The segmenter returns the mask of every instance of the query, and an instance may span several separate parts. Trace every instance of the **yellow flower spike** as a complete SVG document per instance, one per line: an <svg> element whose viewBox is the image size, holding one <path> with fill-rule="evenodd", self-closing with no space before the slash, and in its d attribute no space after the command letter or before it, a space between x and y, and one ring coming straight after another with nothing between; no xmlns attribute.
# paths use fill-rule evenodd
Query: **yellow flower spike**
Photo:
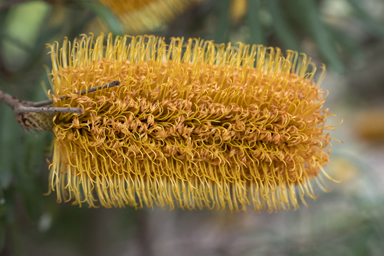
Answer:
<svg viewBox="0 0 384 256"><path fill-rule="evenodd" d="M315 71L309 71L308 66L313 65L305 55L289 50L284 58L279 49L238 43L236 47L196 39L172 38L169 45L165 44L164 39L153 36L122 37L109 35L106 41L103 34L94 41L92 36L83 35L72 43L65 39L61 49L58 43L49 46L53 63L52 78L55 96L72 95L55 101L54 107L82 107L85 114L59 113L55 115L53 131L56 137L54 145L53 162L50 169L50 187L57 192L57 202L68 201L81 205L86 202L88 206L121 207L129 205L139 208L157 206L169 209L177 207L184 209L227 209L231 211L246 210L248 205L258 211L265 209L269 212L299 208L298 198L306 205L305 197L316 198L311 183L314 178L323 187L322 175L329 177L321 167L329 162L330 135L323 130L333 128L325 126L326 117L330 115L327 109L321 109L324 99L323 92L313 78ZM111 82L119 79L120 86L80 95L74 93Z"/></svg>
<svg viewBox="0 0 384 256"><path fill-rule="evenodd" d="M112 10L119 18L124 26L124 31L131 33L140 33L156 29L169 22L182 13L190 6L197 3L199 3L203 0L130 0L98 0L98 1Z"/></svg>

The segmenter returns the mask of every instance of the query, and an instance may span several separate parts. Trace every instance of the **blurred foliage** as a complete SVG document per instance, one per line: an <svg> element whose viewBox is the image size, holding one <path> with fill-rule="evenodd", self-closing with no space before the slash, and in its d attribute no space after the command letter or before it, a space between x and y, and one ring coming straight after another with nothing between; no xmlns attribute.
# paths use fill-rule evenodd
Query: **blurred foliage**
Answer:
<svg viewBox="0 0 384 256"><path fill-rule="evenodd" d="M0 103L0 251L3 255L101 255L109 250L98 250L102 246L108 246L110 242L120 247L128 240L138 239L140 218L147 210L135 211L131 209L107 211L103 209L81 209L66 204L56 205L54 195L46 197L48 166L44 158L50 158L50 147L53 135L49 133L28 134L21 130L15 120L12 111ZM165 27L159 30L146 32L167 37L173 36L198 37L220 43L242 41L248 43L264 44L306 52L318 62L325 62L331 70L341 74L352 65L364 58L364 51L374 42L382 43L384 39L383 13L384 3L373 0L360 1L356 0L205 0L201 4L193 6ZM71 40L82 33L112 32L120 35L124 29L112 11L96 1L68 0L25 1L1 0L0 5L0 89L21 99L37 101L46 99L41 82L49 86L44 65L51 69L46 44L61 40L66 36ZM384 251L384 246L381 242L384 236L383 207L384 197L356 193L344 194L336 192L326 195L322 194L320 202L310 203L310 208L285 214L286 221L275 230L266 228L245 234L256 245L237 253L212 253L209 255L269 255L271 251L281 255L381 255ZM176 211L174 222L180 221L184 215L191 217L189 213ZM281 218L282 212L276 217L263 214L256 216L272 223L271 218ZM222 218L235 218L235 214L219 213ZM204 211L196 214L211 217L217 214ZM306 232L298 232L297 225L304 225ZM374 191L375 178L367 185ZM34 243L44 245L40 252ZM327 223L317 223L319 219L323 221L325 215ZM179 229L180 233L187 234L185 230ZM116 248L112 252L120 253ZM357 161L353 157L350 162Z"/></svg>

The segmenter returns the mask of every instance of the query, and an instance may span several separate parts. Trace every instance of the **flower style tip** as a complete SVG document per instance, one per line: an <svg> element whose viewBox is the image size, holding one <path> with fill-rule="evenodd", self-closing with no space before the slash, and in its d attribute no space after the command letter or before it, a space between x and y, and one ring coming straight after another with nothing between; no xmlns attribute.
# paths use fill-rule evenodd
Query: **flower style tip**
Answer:
<svg viewBox="0 0 384 256"><path fill-rule="evenodd" d="M305 197L316 198L311 182L315 180L318 185L325 190L323 176L330 178L323 168L329 161L331 137L324 130L331 128L325 126L326 117L332 114L322 108L324 93L319 87L325 68L316 83L314 79L316 68L304 54L288 50L285 58L278 48L241 44L216 44L198 39L172 38L167 45L163 38L152 36L96 37L83 35L81 39L71 42L65 39L61 47L57 42L49 47L53 65L51 76L55 96L69 96L55 99L54 107L82 107L85 114L57 113L54 119L54 150L49 179L51 189L57 192L57 202L68 201L81 205L85 203L91 207L122 207L129 205L139 208L156 206L172 209L177 206L183 209L228 209L232 211L246 210L248 205L259 211L265 209L269 212L299 208L299 198L306 206ZM120 81L120 86L78 95L80 91L108 83L115 80Z"/></svg>

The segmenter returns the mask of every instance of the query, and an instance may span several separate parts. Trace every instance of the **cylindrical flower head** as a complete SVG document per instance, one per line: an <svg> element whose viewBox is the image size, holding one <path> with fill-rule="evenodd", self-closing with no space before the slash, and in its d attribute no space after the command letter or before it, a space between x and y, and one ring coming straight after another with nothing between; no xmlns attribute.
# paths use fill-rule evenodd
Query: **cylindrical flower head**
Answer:
<svg viewBox="0 0 384 256"><path fill-rule="evenodd" d="M50 171L50 187L57 192L58 201L71 201L81 205L86 202L89 206L120 207L127 205L138 207L154 205L172 209L176 206L185 209L215 209L246 210L247 204L258 210L265 209L270 212L282 209L298 208L298 197L305 203L304 197L316 198L310 180L315 180L322 188L323 180L320 174L328 176L322 168L329 160L331 138L324 130L333 128L325 126L326 117L330 115L327 109L321 109L325 98L323 92L313 78L316 68L305 55L290 50L284 58L279 48L267 48L260 45L230 44L217 45L212 42L195 39L172 38L168 46L161 37L149 36L97 37L83 35L81 39L72 43L65 39L61 47L56 43L50 46L53 69L51 74L55 96L70 96L62 100L54 98L54 107L82 107L85 114L60 113L55 116L53 129L55 136L53 160ZM118 79L122 85L79 96L73 93L111 82Z"/></svg>

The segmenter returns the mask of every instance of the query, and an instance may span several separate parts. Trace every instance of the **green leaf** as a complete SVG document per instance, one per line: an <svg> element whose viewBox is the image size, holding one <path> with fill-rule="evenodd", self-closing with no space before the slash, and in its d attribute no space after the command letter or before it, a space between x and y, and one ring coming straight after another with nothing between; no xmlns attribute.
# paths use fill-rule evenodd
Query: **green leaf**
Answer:
<svg viewBox="0 0 384 256"><path fill-rule="evenodd" d="M37 222L41 215L41 201L42 193L38 193L38 190L36 189L35 180L31 178L28 174L20 170L16 173L17 181L17 189L21 196L23 203L25 209L29 218L33 222Z"/></svg>
<svg viewBox="0 0 384 256"><path fill-rule="evenodd" d="M0 189L0 255L5 245L5 233L6 229L5 220L6 213L5 200L4 194L1 188Z"/></svg>
<svg viewBox="0 0 384 256"><path fill-rule="evenodd" d="M365 25L375 34L383 38L384 38L384 25L375 20L363 7L361 4L361 1L355 0L348 0L348 1L353 8L356 14Z"/></svg>
<svg viewBox="0 0 384 256"><path fill-rule="evenodd" d="M2 48L3 52L2 52L4 64L11 70L17 70L21 67L28 56L32 51L30 50L38 38L38 32L44 23L44 18L51 7L52 6L43 1L31 1L27 3L13 6L10 10L9 15L3 24L2 38L3 44Z"/></svg>
<svg viewBox="0 0 384 256"><path fill-rule="evenodd" d="M6 201L4 193L2 189L0 187L0 222L6 215L6 209L5 205Z"/></svg>
<svg viewBox="0 0 384 256"><path fill-rule="evenodd" d="M363 58L363 53L362 48L358 45L354 39L349 36L343 31L334 27L329 26L328 29L332 35L332 37L340 48L342 49L342 51L353 57L355 59Z"/></svg>
<svg viewBox="0 0 384 256"><path fill-rule="evenodd" d="M75 38L84 33L85 27L93 20L94 20L97 15L91 10L89 9L82 9L78 8L80 9L72 10L69 15L69 19L73 20L73 22L69 23L64 26L64 30L69 30L68 37L71 41Z"/></svg>
<svg viewBox="0 0 384 256"><path fill-rule="evenodd" d="M265 45L266 41L260 20L260 14L259 9L260 11L260 5L259 0L248 0L247 18L249 27L251 40L251 44L261 44Z"/></svg>
<svg viewBox="0 0 384 256"><path fill-rule="evenodd" d="M285 18L284 13L281 8L281 1L277 0L269 0L268 2L269 6L269 10L273 19L273 27L275 31L277 37L286 49L300 51L300 46L299 41L296 37L293 30L290 25L288 21Z"/></svg>
<svg viewBox="0 0 384 256"><path fill-rule="evenodd" d="M62 26L49 27L45 26L41 26L41 28L38 32L38 36L36 41L27 57L24 65L20 69L20 74L24 74L27 72L31 72L31 70L36 70L35 73L41 72L47 53L46 43L53 41L51 40L61 33L62 33ZM52 14L48 13L44 23L49 24L49 20L48 17Z"/></svg>
<svg viewBox="0 0 384 256"><path fill-rule="evenodd" d="M121 24L119 20L113 12L107 7L101 4L96 2L86 1L79 1L80 5L90 9L105 22L113 34L118 35L124 35Z"/></svg>
<svg viewBox="0 0 384 256"><path fill-rule="evenodd" d="M9 187L13 176L12 172L12 168L16 162L14 158L15 148L14 140L15 134L14 130L16 125L17 125L14 114L11 108L1 103L0 108L0 124L1 122L0 131L0 184L1 188L6 189Z"/></svg>
<svg viewBox="0 0 384 256"><path fill-rule="evenodd" d="M5 243L5 239L6 229L5 224L3 220L4 219L0 219L0 253L1 253L4 247Z"/></svg>
<svg viewBox="0 0 384 256"><path fill-rule="evenodd" d="M15 207L14 196L16 192L14 188L11 187L11 188L5 191L4 190L5 202L5 221L7 225L12 225L16 223L17 214L16 213Z"/></svg>
<svg viewBox="0 0 384 256"><path fill-rule="evenodd" d="M41 172L42 162L44 158L44 153L47 146L50 142L50 133L46 132L40 132L33 136L26 134L23 139L20 135L21 141L16 145L20 145L17 149L22 160L18 161L18 165L15 171L16 183L17 188L21 195L22 200L27 213L31 221L36 222L40 219L42 212L42 200L43 192L37 185L37 181L36 176ZM37 85L34 87L35 91L32 100L35 101L46 98L42 89Z"/></svg>
<svg viewBox="0 0 384 256"><path fill-rule="evenodd" d="M217 10L218 14L217 27L216 32L214 37L215 41L215 43L221 44L222 43L227 43L228 41L228 30L230 25L229 22L229 14L230 0L221 0L219 5L217 5L218 9Z"/></svg>
<svg viewBox="0 0 384 256"><path fill-rule="evenodd" d="M31 221L36 222L38 221L42 213L42 200L43 192L37 186L37 181L35 175L33 175L33 172L39 172L41 169L41 165L43 158L43 153L46 145L45 140L46 136L41 136L44 134L40 134L36 138L30 135L24 139L26 142L22 145L17 150L22 158L22 160L18 162L18 166L15 168L16 186L18 191L21 195L22 201L25 209Z"/></svg>
<svg viewBox="0 0 384 256"><path fill-rule="evenodd" d="M321 20L316 4L315 0L296 0L291 2L296 9L296 14L297 23L303 27L306 31L315 41L321 55L322 55L326 62L330 64L334 71L338 73L342 73L344 69L343 64L340 59L334 41L322 20Z"/></svg>
<svg viewBox="0 0 384 256"><path fill-rule="evenodd" d="M37 221L41 214L41 200L42 192L37 189L36 181L31 174L31 170L38 167L37 161L42 162L42 153L44 149L43 137L34 137L29 134L23 133L18 123L16 122L14 114L12 110L2 104L1 109L3 113L1 116L0 151L0 184L3 189L11 189L11 181L13 180L17 190L13 192L17 192L20 193L26 211L29 217L32 221Z"/></svg>
<svg viewBox="0 0 384 256"><path fill-rule="evenodd" d="M0 172L0 183L3 188L9 188L11 179L13 176L18 193L20 193L24 206L29 217L32 221L37 221L41 214L41 202L40 198L42 193L39 192L36 186L36 182L30 173L30 165L35 163L28 157L39 157L37 159L41 160L41 156L26 155L27 150L28 152L36 151L36 153L42 150L43 147L37 138L25 138L25 136L33 136L28 134L23 134L20 128L14 119L13 112L8 110L5 116L7 121L3 127L1 148L2 150L0 155L2 158L0 164L1 165ZM28 143L23 142L27 139Z"/></svg>

